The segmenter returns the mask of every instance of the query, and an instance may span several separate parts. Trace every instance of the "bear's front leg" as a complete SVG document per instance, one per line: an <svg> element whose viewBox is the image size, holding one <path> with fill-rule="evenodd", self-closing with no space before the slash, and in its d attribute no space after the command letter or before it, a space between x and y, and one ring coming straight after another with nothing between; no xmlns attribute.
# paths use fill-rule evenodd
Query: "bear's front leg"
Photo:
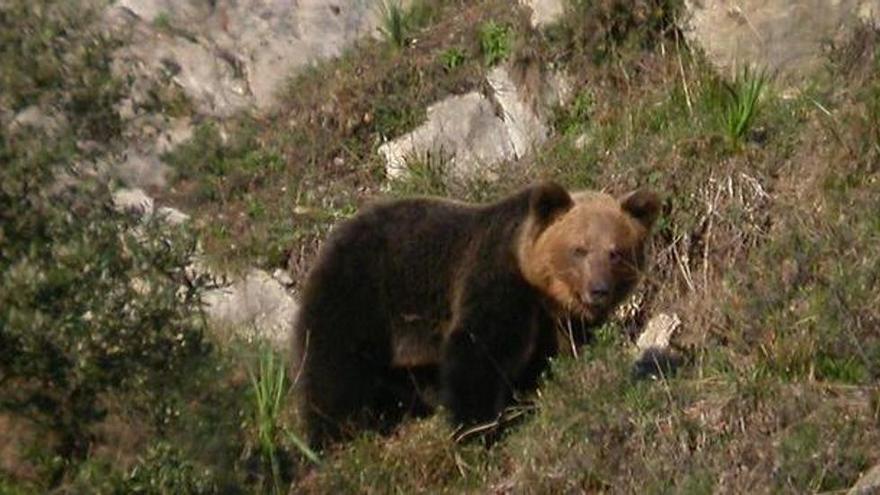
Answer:
<svg viewBox="0 0 880 495"><path fill-rule="evenodd" d="M469 425L489 422L496 419L506 403L510 394L509 378L496 359L483 344L478 341L478 337L467 331L460 330L451 332L448 338L442 367L441 400L443 404L450 412L452 421L456 424Z"/></svg>
<svg viewBox="0 0 880 495"><path fill-rule="evenodd" d="M519 375L535 350L534 305L529 298L526 288L519 289L510 283L495 285L495 290L465 299L466 303L457 308L455 321L445 341L441 366L441 402L448 409L455 424L469 425L489 422L496 419L510 400Z"/></svg>

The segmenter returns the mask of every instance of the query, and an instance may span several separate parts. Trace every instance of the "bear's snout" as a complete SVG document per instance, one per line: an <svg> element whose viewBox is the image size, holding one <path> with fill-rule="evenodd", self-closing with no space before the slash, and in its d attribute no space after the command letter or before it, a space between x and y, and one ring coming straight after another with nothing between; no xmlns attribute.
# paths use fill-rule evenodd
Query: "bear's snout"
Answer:
<svg viewBox="0 0 880 495"><path fill-rule="evenodd" d="M595 304L604 304L610 295L611 291L610 283L606 280L590 283L586 291L585 292L589 294L590 300Z"/></svg>

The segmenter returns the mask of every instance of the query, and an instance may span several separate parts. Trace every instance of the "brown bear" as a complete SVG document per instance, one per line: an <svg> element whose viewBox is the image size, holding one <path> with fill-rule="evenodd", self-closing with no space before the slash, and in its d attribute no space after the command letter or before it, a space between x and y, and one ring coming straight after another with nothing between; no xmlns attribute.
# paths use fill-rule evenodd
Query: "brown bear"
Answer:
<svg viewBox="0 0 880 495"><path fill-rule="evenodd" d="M517 392L532 390L558 348L558 322L563 318L579 322L575 345L587 342L590 327L599 323L634 287L643 265L643 246L660 206L656 194L641 189L617 199L603 193L582 192L572 195L554 182L539 183L488 205L475 205L435 198L402 199L373 205L337 227L328 238L306 282L294 334L294 371L297 393L310 442L319 448L362 427L382 429L396 423L404 414L426 414L433 409L430 391L435 389L455 424L468 425L494 420Z"/></svg>

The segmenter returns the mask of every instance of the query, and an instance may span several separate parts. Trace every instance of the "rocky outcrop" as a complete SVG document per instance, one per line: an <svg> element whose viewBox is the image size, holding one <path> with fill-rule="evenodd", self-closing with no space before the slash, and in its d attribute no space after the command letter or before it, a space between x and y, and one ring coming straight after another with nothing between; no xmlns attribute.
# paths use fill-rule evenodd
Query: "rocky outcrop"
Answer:
<svg viewBox="0 0 880 495"><path fill-rule="evenodd" d="M468 94L453 96L431 106L427 110L427 122L415 130L381 146L378 151L386 159L386 175L390 178L401 178L407 174L409 165L413 160L425 161L436 160L443 162L447 174L457 177L466 177L478 174L484 165L514 158L515 152L502 119L495 115L494 107L489 99L476 91Z"/></svg>
<svg viewBox="0 0 880 495"><path fill-rule="evenodd" d="M63 113L45 111L38 106L34 105L25 108L15 114L8 125L10 131L19 131L29 129L39 130L44 132L47 136L56 136L60 134L67 128L69 124L66 117Z"/></svg>
<svg viewBox="0 0 880 495"><path fill-rule="evenodd" d="M129 146L125 151L109 158L109 172L126 186L156 190L166 187L169 169L162 161L161 156L192 135L194 122L190 117L170 117L156 113L157 94L181 93L196 118L225 118L242 111L271 111L286 80L311 63L340 54L358 39L376 34L380 16L377 1L341 0L334 2L311 0L119 0L104 10L103 28L125 43L113 53L113 73L120 80L129 81L128 96L120 102L117 109L125 125L124 137Z"/></svg>
<svg viewBox="0 0 880 495"><path fill-rule="evenodd" d="M445 175L454 178L491 177L494 173L492 165L523 157L547 139L550 130L546 121L549 108L568 99L571 91L565 77L559 74L548 74L530 83L515 83L511 68L502 66L492 70L486 77L490 92L489 97L477 92L452 96L427 108L427 121L415 130L382 145L378 151L386 160L386 175L391 178L401 178L407 174L410 162L423 162L438 161L443 164Z"/></svg>
<svg viewBox="0 0 880 495"><path fill-rule="evenodd" d="M880 0L810 0L793 2L788 0L687 0L684 30L690 41L704 50L710 61L724 73L730 73L745 65L780 73L784 80L795 82L822 67L826 59L826 50L829 45L844 40L859 22L877 23L880 18Z"/></svg>
<svg viewBox="0 0 880 495"><path fill-rule="evenodd" d="M298 69L320 59L336 56L358 39L375 33L380 19L376 3L362 0L340 0L336 2L317 0L219 0L211 2L199 0L122 0L109 8L105 16L111 28L126 35L131 40L116 53L117 72L149 80L169 80L181 88L203 114L224 117L246 108L271 109L277 92L285 80Z"/></svg>

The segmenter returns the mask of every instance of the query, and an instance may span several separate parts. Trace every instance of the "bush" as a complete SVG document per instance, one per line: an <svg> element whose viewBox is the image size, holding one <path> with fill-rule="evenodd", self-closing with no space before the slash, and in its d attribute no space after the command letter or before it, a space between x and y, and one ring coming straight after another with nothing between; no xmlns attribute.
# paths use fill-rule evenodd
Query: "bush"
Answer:
<svg viewBox="0 0 880 495"><path fill-rule="evenodd" d="M87 29L96 16L95 9L76 2L58 2L50 0L37 0L33 2L14 0L0 3L0 52L0 106L18 110L35 104L56 106L75 116L77 121L74 129L79 138L103 141L118 135L121 129L120 118L112 107L122 97L122 84L111 76L111 49L117 42Z"/></svg>
<svg viewBox="0 0 880 495"><path fill-rule="evenodd" d="M74 158L74 146L66 139L48 147L49 140L36 136L27 138L1 130L0 135L0 159L6 164L0 172L0 373L0 411L27 417L47 433L55 455L66 461L82 459L88 452L93 436L90 428L107 413L102 399L110 392L127 393L126 400L149 408L168 388L181 380L184 362L209 350L202 338L203 319L199 302L205 282L186 273L196 244L184 231L169 231L155 220L144 223L112 210L107 185L85 181L63 189L56 178Z"/></svg>
<svg viewBox="0 0 880 495"><path fill-rule="evenodd" d="M481 26L479 37L480 47L486 66L493 66L505 60L510 54L512 45L511 38L511 29L507 26L490 20Z"/></svg>

